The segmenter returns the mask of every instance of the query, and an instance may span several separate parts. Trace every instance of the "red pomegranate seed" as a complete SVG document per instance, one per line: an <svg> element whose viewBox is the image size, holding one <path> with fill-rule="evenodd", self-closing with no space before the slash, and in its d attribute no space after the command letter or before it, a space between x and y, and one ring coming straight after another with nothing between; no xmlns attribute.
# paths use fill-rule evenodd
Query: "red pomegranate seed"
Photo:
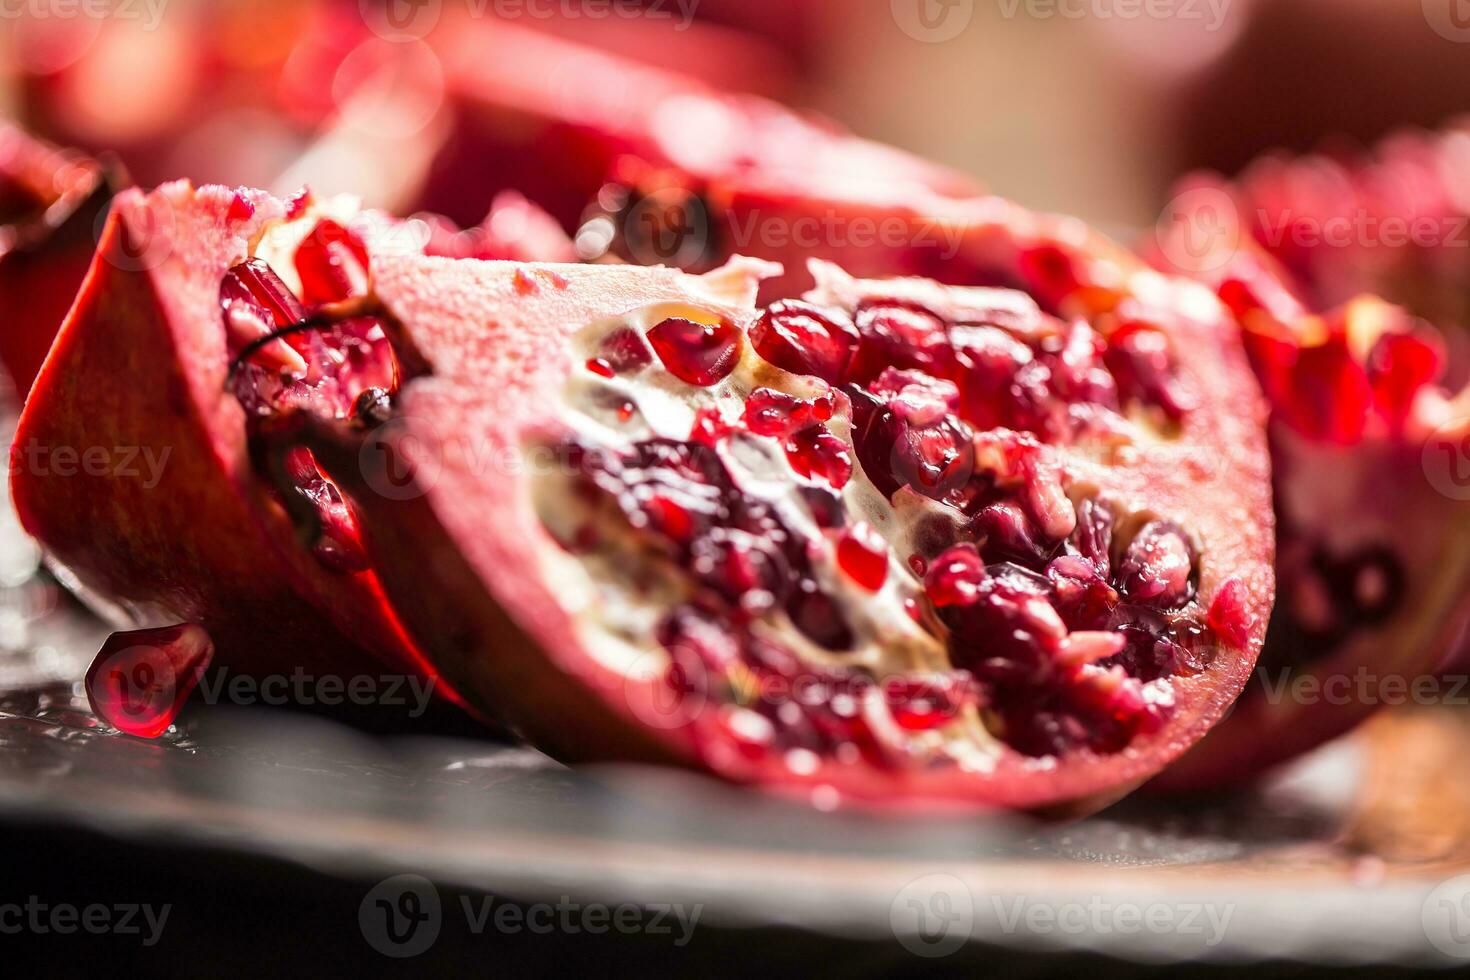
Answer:
<svg viewBox="0 0 1470 980"><path fill-rule="evenodd" d="M202 627L190 623L171 627L112 633L104 643L85 676L85 686L92 708L99 717L125 733L145 738L157 738L170 726L213 656L213 643Z"/></svg>
<svg viewBox="0 0 1470 980"><path fill-rule="evenodd" d="M859 522L844 530L837 545L837 562L844 572L861 587L871 592L878 591L886 579L888 571L888 548L886 542L878 532L865 522Z"/></svg>
<svg viewBox="0 0 1470 980"><path fill-rule="evenodd" d="M605 360L601 358L589 358L585 364L587 370L604 378L614 378L615 372L610 364Z"/></svg>
<svg viewBox="0 0 1470 980"><path fill-rule="evenodd" d="M1131 322L1119 327L1109 338L1109 346L1103 356L1105 365L1113 373L1121 399L1133 398L1145 404L1156 405L1172 420L1178 421L1198 405L1198 400L1181 379L1168 338L1164 332L1147 323Z"/></svg>
<svg viewBox="0 0 1470 980"><path fill-rule="evenodd" d="M1164 521L1154 521L1144 525L1127 548L1119 567L1119 584L1122 592L1131 600L1166 609L1177 608L1185 603L1190 595L1193 570L1193 551L1179 527Z"/></svg>
<svg viewBox="0 0 1470 980"><path fill-rule="evenodd" d="M1209 608L1207 618L1209 625L1218 635L1237 648L1244 648L1249 641L1251 632L1256 624L1256 618L1248 609L1249 595L1244 583L1238 579L1231 579L1223 584Z"/></svg>
<svg viewBox="0 0 1470 980"><path fill-rule="evenodd" d="M295 266L302 285L302 300L309 305L337 302L363 293L367 290L369 258L367 249L357 235L335 221L322 218L302 242L295 255Z"/></svg>
<svg viewBox="0 0 1470 980"><path fill-rule="evenodd" d="M227 214L228 220L239 221L247 220L254 215L256 208L254 202L247 197L242 190L237 190L233 196Z"/></svg>
<svg viewBox="0 0 1470 980"><path fill-rule="evenodd" d="M898 726L908 731L929 731L949 722L965 707L977 701L977 693L973 678L966 670L946 674L930 675L908 675L889 678L883 685L884 695L891 715Z"/></svg>
<svg viewBox="0 0 1470 980"><path fill-rule="evenodd" d="M636 406L631 402L624 401L618 408L617 415L619 421L626 422L631 419L636 410Z"/></svg>
<svg viewBox="0 0 1470 980"><path fill-rule="evenodd" d="M230 269L221 284L220 301L227 314L233 304L240 303L252 304L264 311L269 320L268 327L278 329L300 321L306 317L305 309L295 295L267 263L255 257Z"/></svg>
<svg viewBox="0 0 1470 980"><path fill-rule="evenodd" d="M741 339L740 333L734 325L723 320L715 324L707 324L671 316L656 325L648 332L648 339L654 350L670 373L689 384L707 387L719 382L733 371L738 359Z"/></svg>
<svg viewBox="0 0 1470 980"><path fill-rule="evenodd" d="M924 558L918 554L912 554L907 558L907 563L913 572L920 577L924 576L927 570L928 564Z"/></svg>
<svg viewBox="0 0 1470 980"><path fill-rule="evenodd" d="M648 344L638 332L630 327L621 327L604 338L598 348L597 360L606 365L613 373L620 374L640 369L652 362L652 356Z"/></svg>
<svg viewBox="0 0 1470 980"><path fill-rule="evenodd" d="M952 547L937 557L925 575L924 586L932 604L939 608L968 605L974 602L978 594L978 588L989 576L975 546L966 544Z"/></svg>
<svg viewBox="0 0 1470 980"><path fill-rule="evenodd" d="M836 489L844 488L851 476L852 464L847 444L820 425L813 425L793 435L786 445L787 458L794 471L804 478L824 480Z"/></svg>
<svg viewBox="0 0 1470 980"><path fill-rule="evenodd" d="M782 299L765 310L750 331L751 341L757 353L768 362L789 372L819 377L831 383L837 383L845 379L848 364L859 339L857 331L841 311L827 311L800 301Z"/></svg>
<svg viewBox="0 0 1470 980"><path fill-rule="evenodd" d="M1045 303L1055 306L1082 286L1071 257L1061 249L1052 245L1023 250L1019 258L1019 269L1026 282Z"/></svg>
<svg viewBox="0 0 1470 980"><path fill-rule="evenodd" d="M816 414L812 403L771 388L759 388L752 392L747 401L744 413L746 427L754 434L775 437L784 437L811 424Z"/></svg>
<svg viewBox="0 0 1470 980"><path fill-rule="evenodd" d="M1289 399L1283 411L1287 420L1306 436L1345 445L1358 442L1364 433L1373 399L1373 392L1364 367L1353 358L1344 335L1338 334L1328 338L1324 343L1303 348L1298 352Z"/></svg>
<svg viewBox="0 0 1470 980"><path fill-rule="evenodd" d="M1367 371L1375 402L1384 418L1395 427L1401 426L1410 413L1415 399L1423 388L1440 377L1445 365L1443 345L1430 342L1439 338L1411 333L1385 333L1374 345L1368 357Z"/></svg>

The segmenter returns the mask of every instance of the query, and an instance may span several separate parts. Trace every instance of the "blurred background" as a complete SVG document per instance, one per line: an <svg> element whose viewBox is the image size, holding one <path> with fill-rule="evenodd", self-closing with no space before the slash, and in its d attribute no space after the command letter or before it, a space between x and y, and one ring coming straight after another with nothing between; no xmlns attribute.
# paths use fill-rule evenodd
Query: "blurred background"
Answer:
<svg viewBox="0 0 1470 980"><path fill-rule="evenodd" d="M1109 229L1151 223L1174 176L1197 166L1235 172L1259 153L1278 147L1297 150L1375 140L1404 126L1438 126L1470 103L1470 17L1459 0L1218 0L661 0L579 3L549 0L29 0L5 6L2 111L63 146L116 151L142 184L180 176L228 183L277 184L321 132L340 122L351 98L382 65L385 37L398 57L443 33L460 8L479 14L477 30L532 30L826 114L858 132L952 166L1033 207L1073 212ZM434 80L435 68L410 54L380 86L402 97L416 71ZM324 170L345 178L354 163L338 156Z"/></svg>

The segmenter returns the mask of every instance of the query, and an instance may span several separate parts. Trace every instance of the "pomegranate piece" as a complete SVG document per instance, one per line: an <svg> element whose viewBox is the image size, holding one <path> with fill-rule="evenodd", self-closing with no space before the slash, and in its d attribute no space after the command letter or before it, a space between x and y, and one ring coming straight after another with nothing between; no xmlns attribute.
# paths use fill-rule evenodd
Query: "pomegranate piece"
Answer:
<svg viewBox="0 0 1470 980"><path fill-rule="evenodd" d="M1439 331L1404 309L1362 292L1390 282L1379 277L1389 266L1420 261L1418 245L1369 249L1351 262L1327 249L1279 252L1249 235L1228 263L1200 277L1229 306L1271 407L1270 433L1276 494L1279 594L1260 664L1270 684L1251 688L1228 720L1159 780L1161 788L1190 790L1247 780L1346 731L1397 696L1392 685L1414 684L1464 657L1463 635L1470 609L1460 598L1470 586L1470 537L1459 473L1467 431L1454 406L1466 398L1447 383L1456 374ZM1280 218L1285 203L1310 222L1321 202L1305 200L1261 169L1248 174L1242 187L1209 186L1239 201L1248 219ZM1208 619L1218 637L1234 638L1254 627L1259 612L1239 601L1246 586L1229 581L1214 599ZM1278 681L1354 690L1355 697L1280 701L1265 694ZM1421 311L1444 311L1432 298L1442 290L1403 295ZM1178 251L1164 235L1155 258L1164 268Z"/></svg>
<svg viewBox="0 0 1470 980"><path fill-rule="evenodd" d="M648 331L648 340L666 369L677 378L690 384L706 387L717 383L733 371L740 350L741 335L733 325L723 321L711 325L671 316L661 321Z"/></svg>
<svg viewBox="0 0 1470 980"><path fill-rule="evenodd" d="M734 349L778 319L755 305L765 264L745 259L708 276L612 264L561 268L564 289L518 291L513 284L545 270L374 255L374 291L399 343L424 363L395 393L383 450L410 461L408 501L375 492L360 463L369 436L351 421L317 415L302 432L323 473L337 482L360 522L370 561L435 664L481 708L502 716L558 757L672 761L783 792L831 794L888 806L950 801L1009 806L1096 805L1157 772L1216 723L1250 677L1271 597L1272 529L1233 516L1270 511L1262 412L1229 323L1172 301L1189 288L1029 219L975 229L1010 266L1001 281L1023 281L1014 266L1022 249L1053 241L1083 286L1065 299L1076 322L1055 319L1027 292L946 288L922 280L864 281L815 263L809 309L894 345L895 361L877 370L819 358L805 375L777 366L795 345L757 344L710 372L701 354L726 327ZM1123 413L1105 356L1121 305L1166 339L1168 382L1192 393L1171 418L1150 388L1128 396L1160 410ZM1001 332L1039 368L1035 407L1046 423L1026 432L981 420L1017 417L1011 390L996 388L995 404L968 405L960 381L975 370L980 328ZM610 376L586 367L618 329L655 320L648 366ZM486 451L557 461L488 481L481 462ZM953 693L887 696L935 670L954 679ZM1228 580L1240 613L1215 630L1207 615ZM432 461L413 455L433 431L460 434ZM633 403L637 425L607 426L608 404ZM1090 288L1094 260L1110 267L1110 300ZM1195 458L1199 446L1229 446L1230 467ZM816 463L847 455L850 475Z"/></svg>
<svg viewBox="0 0 1470 980"><path fill-rule="evenodd" d="M86 674L84 685L93 710L99 717L124 733L144 738L157 738L169 728L213 657L214 645L208 634L196 624L183 624L175 626L114 633L105 641Z"/></svg>
<svg viewBox="0 0 1470 980"><path fill-rule="evenodd" d="M824 311L796 300L783 300L773 304L762 313L750 332L751 343L762 358L780 368L798 374L813 375L831 383L844 381L860 335L841 311Z"/></svg>
<svg viewBox="0 0 1470 980"><path fill-rule="evenodd" d="M363 549L350 503L305 451L278 452L273 441L307 414L360 424L365 415L384 416L400 383L398 362L379 321L373 316L308 322L308 306L282 276L296 272L295 252L282 253L281 241L309 241L322 219L307 198L292 226L284 203L258 191L192 186L180 181L147 194L132 190L117 196L102 231L99 256L22 414L17 435L35 454L11 469L11 487L22 525L89 590L122 605L159 610L209 631L219 664L241 674L287 673L298 667L356 676L375 654L393 671L435 676L389 606ZM75 471L45 464L62 446L131 446L137 457ZM172 247L146 262L137 262L138 253L166 226ZM321 237L353 253L375 247L371 236L358 243L329 227ZM259 241L281 267L237 250L244 241ZM392 229L392 221L381 215L363 227Z"/></svg>

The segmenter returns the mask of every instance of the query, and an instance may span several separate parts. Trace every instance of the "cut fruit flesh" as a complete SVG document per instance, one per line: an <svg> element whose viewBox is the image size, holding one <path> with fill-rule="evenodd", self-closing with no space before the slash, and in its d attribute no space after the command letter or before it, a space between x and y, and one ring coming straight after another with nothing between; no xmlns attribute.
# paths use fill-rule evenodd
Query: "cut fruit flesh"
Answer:
<svg viewBox="0 0 1470 980"><path fill-rule="evenodd" d="M309 444L354 501L371 555L397 607L436 664L463 691L563 758L649 758L699 766L735 780L898 805L940 801L1038 807L1106 801L1157 771L1216 722L1249 677L1272 592L1269 490L1257 392L1208 292L1100 255L1078 256L1116 273L1115 309L1079 322L1055 318L1020 291L944 289L923 281L864 282L818 264L814 309L849 326L860 348L832 383L782 370L763 358L754 295L768 267L745 259L700 278L664 269L528 266L390 258L375 266L375 293L394 344L415 354L392 420L372 434L311 420ZM1107 367L1108 337L1142 320L1194 357L1167 359L1181 405ZM994 351L1027 351L1031 384L982 406L965 405L951 376L1002 371ZM995 261L1015 260L1049 230L1040 222L979 229ZM365 445L414 475L414 492L384 496L360 463ZM884 370L866 369L865 344L898 358ZM766 697L804 683L812 697ZM1222 590L1233 598L1213 619L1207 613ZM1226 468L1211 447L1235 446Z"/></svg>

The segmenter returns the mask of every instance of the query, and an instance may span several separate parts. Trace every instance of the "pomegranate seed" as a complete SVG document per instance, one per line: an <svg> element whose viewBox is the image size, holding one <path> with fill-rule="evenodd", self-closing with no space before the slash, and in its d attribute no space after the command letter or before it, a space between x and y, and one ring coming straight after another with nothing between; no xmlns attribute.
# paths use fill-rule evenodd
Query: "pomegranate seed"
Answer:
<svg viewBox="0 0 1470 980"><path fill-rule="evenodd" d="M848 364L859 339L858 332L841 311L826 311L804 302L793 300L780 300L766 309L750 330L752 346L762 358L779 368L796 374L813 375L834 384L844 380Z"/></svg>
<svg viewBox="0 0 1470 980"><path fill-rule="evenodd" d="M247 220L254 215L256 208L254 202L249 199L242 190L236 190L232 198L227 214L228 220L239 221Z"/></svg>
<svg viewBox="0 0 1470 980"><path fill-rule="evenodd" d="M615 374L621 374L639 369L651 363L652 357L648 344L638 332L630 327L620 327L605 337L599 346L597 359Z"/></svg>
<svg viewBox="0 0 1470 980"><path fill-rule="evenodd" d="M746 404L743 418L748 429L754 434L775 437L783 437L810 425L815 415L814 404L777 390L763 387L752 392Z"/></svg>
<svg viewBox="0 0 1470 980"><path fill-rule="evenodd" d="M94 712L112 726L128 734L146 738L157 738L171 725L213 656L213 642L202 627L190 623L170 627L113 633L107 638L85 676L85 688Z"/></svg>
<svg viewBox="0 0 1470 980"><path fill-rule="evenodd" d="M587 370L604 378L614 378L615 372L611 365L605 360L601 358L589 358L585 364Z"/></svg>
<svg viewBox="0 0 1470 980"><path fill-rule="evenodd" d="M1445 356L1442 344L1427 332L1423 335L1407 333L1385 333L1374 345L1368 357L1367 371L1375 402L1385 419L1395 428L1400 427L1407 418L1420 391L1427 385L1437 380L1444 370Z"/></svg>
<svg viewBox="0 0 1470 980"><path fill-rule="evenodd" d="M1161 520L1147 523L1138 533L1120 561L1119 578L1121 590L1130 600L1166 609L1178 608L1188 600L1192 592L1191 579L1193 573L1194 553L1181 530L1175 525Z"/></svg>
<svg viewBox="0 0 1470 980"><path fill-rule="evenodd" d="M1256 617L1248 610L1249 594L1244 583L1238 579L1231 579L1223 584L1210 606L1207 617L1211 629L1233 646L1239 648L1245 647L1256 624Z"/></svg>
<svg viewBox="0 0 1470 980"><path fill-rule="evenodd" d="M977 599L979 586L988 576L983 562L973 544L957 545L938 556L925 575L924 586L931 603L937 608L969 605Z"/></svg>
<svg viewBox="0 0 1470 980"><path fill-rule="evenodd" d="M837 546L837 562L844 572L861 587L871 592L878 592L886 579L889 565L887 544L880 534L865 522L859 522L843 531Z"/></svg>
<svg viewBox="0 0 1470 980"><path fill-rule="evenodd" d="M915 732L930 731L954 719L962 709L978 699L973 677L967 671L956 671L951 673L932 675L907 675L889 678L884 684L884 694L891 715L898 727Z"/></svg>
<svg viewBox="0 0 1470 980"><path fill-rule="evenodd" d="M851 478L852 464L847 444L820 425L813 425L795 434L786 444L787 459L795 472L806 479L821 479L837 489L843 488Z"/></svg>
<svg viewBox="0 0 1470 980"><path fill-rule="evenodd" d="M627 422L632 418L636 410L636 406L631 402L625 401L619 407L617 411L617 417L620 422Z"/></svg>
<svg viewBox="0 0 1470 980"><path fill-rule="evenodd" d="M367 250L358 236L335 221L322 218L302 242L295 255L295 266L302 285L302 300L312 306L339 301L367 292L369 259Z"/></svg>
<svg viewBox="0 0 1470 980"><path fill-rule="evenodd" d="M648 332L648 340L664 365L674 376L687 383L703 387L711 386L729 375L738 361L741 336L735 325L723 320L714 325L671 316L656 325Z"/></svg>
<svg viewBox="0 0 1470 980"><path fill-rule="evenodd" d="M1363 436L1374 397L1365 368L1353 358L1344 335L1335 334L1322 343L1302 348L1297 355L1289 400L1282 410L1288 421L1305 435L1343 445L1356 443Z"/></svg>
<svg viewBox="0 0 1470 980"><path fill-rule="evenodd" d="M1023 250L1019 258L1019 270L1032 291L1046 304L1054 308L1083 285L1075 270L1072 258L1059 247L1050 245Z"/></svg>
<svg viewBox="0 0 1470 980"><path fill-rule="evenodd" d="M924 558L918 554L912 554L907 558L907 563L912 571L918 576L923 577L927 570L928 564Z"/></svg>
<svg viewBox="0 0 1470 980"><path fill-rule="evenodd" d="M1069 634L1062 642L1058 652L1058 659L1066 666L1073 667L1104 660L1121 652L1126 644L1125 637L1118 633L1099 631L1077 631Z"/></svg>
<svg viewBox="0 0 1470 980"><path fill-rule="evenodd" d="M1034 527L1018 505L1009 501L988 505L972 520L971 529L975 535L984 558L988 561L1015 561L1024 566L1039 569L1044 566L1049 549L1039 541Z"/></svg>
<svg viewBox="0 0 1470 980"><path fill-rule="evenodd" d="M268 264L256 257L229 269L222 283L220 293L220 303L227 314L235 304L251 305L263 311L262 319L272 331L299 322L305 318L306 312L302 304Z"/></svg>
<svg viewBox="0 0 1470 980"><path fill-rule="evenodd" d="M1197 397L1184 383L1179 374L1168 338L1164 332L1148 324L1132 322L1119 327L1111 336L1109 347L1104 353L1104 362L1115 378L1119 396L1159 407L1169 419L1177 422L1199 405Z"/></svg>

